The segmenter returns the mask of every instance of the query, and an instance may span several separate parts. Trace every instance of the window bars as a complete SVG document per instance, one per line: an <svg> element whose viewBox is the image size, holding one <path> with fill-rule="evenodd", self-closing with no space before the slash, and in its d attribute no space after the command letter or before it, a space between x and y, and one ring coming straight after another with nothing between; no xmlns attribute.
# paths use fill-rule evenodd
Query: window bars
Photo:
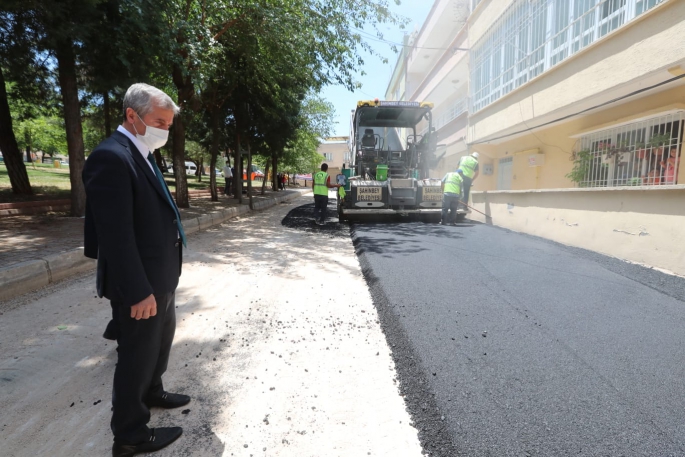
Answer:
<svg viewBox="0 0 685 457"><path fill-rule="evenodd" d="M580 187L598 187L672 185L678 184L677 180L679 169L682 146L684 112L680 111L606 130L595 132L581 137L579 147L575 154L574 179Z"/></svg>
<svg viewBox="0 0 685 457"><path fill-rule="evenodd" d="M621 27L646 11L668 0L514 0L503 14L473 46L470 57L472 64L471 77L472 113L481 109L615 30Z"/></svg>

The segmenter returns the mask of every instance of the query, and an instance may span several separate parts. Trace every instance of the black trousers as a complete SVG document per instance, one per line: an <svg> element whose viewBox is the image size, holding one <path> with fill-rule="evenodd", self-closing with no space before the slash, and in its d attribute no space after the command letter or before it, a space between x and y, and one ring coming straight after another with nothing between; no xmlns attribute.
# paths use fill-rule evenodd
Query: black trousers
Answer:
<svg viewBox="0 0 685 457"><path fill-rule="evenodd" d="M224 195L229 195L231 194L231 190L232 178L225 178L224 177L225 181Z"/></svg>
<svg viewBox="0 0 685 457"><path fill-rule="evenodd" d="M327 215L327 211L328 201L329 197L322 195L314 195L315 206L314 211L314 216L315 220L319 220L323 222L325 221Z"/></svg>
<svg viewBox="0 0 685 457"><path fill-rule="evenodd" d="M148 319L136 320L130 317L130 307L113 302L112 306L116 311L118 334L118 360L115 370L113 388L113 413L111 425L115 441L127 444L135 444L149 439L151 432L147 425L150 419L150 412L145 403L147 399L163 395L162 375L166 371L176 326L175 305L175 292L155 296L157 303L157 315Z"/></svg>

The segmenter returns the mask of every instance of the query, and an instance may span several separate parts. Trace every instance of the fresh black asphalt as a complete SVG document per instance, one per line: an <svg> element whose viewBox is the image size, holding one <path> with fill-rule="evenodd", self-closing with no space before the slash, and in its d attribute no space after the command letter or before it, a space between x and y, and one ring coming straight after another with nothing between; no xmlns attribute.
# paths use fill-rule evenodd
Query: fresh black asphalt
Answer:
<svg viewBox="0 0 685 457"><path fill-rule="evenodd" d="M350 230L399 373L400 387L427 455L437 456L684 456L685 448L685 280L594 253L481 224L462 224L453 228L421 223L355 224ZM332 219L321 234L337 230L346 233L346 226Z"/></svg>

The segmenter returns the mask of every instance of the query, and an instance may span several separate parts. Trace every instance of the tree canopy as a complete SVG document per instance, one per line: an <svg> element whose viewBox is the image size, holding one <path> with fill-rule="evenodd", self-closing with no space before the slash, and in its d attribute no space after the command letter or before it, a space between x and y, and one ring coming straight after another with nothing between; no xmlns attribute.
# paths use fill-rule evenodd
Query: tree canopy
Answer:
<svg viewBox="0 0 685 457"><path fill-rule="evenodd" d="M86 153L121 121L120 105L124 92L132 82L148 82L169 93L182 109L172 128L170 144L163 149L173 161L177 203L182 207L189 205L184 161L191 156L210 158L212 196L216 198L214 170L220 155L231 153L236 172L234 186L241 187L243 159L251 163L253 154L269 165L274 176L280 166L299 172L316 163L314 155L320 139L327 136L333 108L316 96L323 86L339 83L352 90L362 61L360 50L374 51L356 30L385 23L403 26L401 19L390 12L387 0L160 0L153 2L145 0L5 0L0 8L0 83L7 89L0 92L0 148L9 152L27 145L51 153L68 150L72 188L72 215L83 215L85 201L80 176ZM16 171L17 185L15 192L27 192L24 165L16 157L6 165Z"/></svg>

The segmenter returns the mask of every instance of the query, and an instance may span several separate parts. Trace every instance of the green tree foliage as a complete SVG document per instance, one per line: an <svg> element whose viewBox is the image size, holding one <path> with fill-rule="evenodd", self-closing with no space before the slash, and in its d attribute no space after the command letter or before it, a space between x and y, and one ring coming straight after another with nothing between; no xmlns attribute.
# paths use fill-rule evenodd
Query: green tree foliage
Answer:
<svg viewBox="0 0 685 457"><path fill-rule="evenodd" d="M65 143L69 153L72 188L72 214L81 215L84 204L80 176L84 155L121 121L121 98L132 82L149 82L170 94L183 110L174 123L168 150L173 160L178 206L188 206L185 161L196 143L206 152L202 162L210 161L212 173L209 181L216 199L214 168L222 151L232 151L236 186L241 185L241 150L249 151L248 163L255 159L271 166L273 176L280 166L307 168L332 116L324 102L313 97L324 85L341 84L352 89L361 63L360 50L373 51L357 31L383 23L403 25L390 11L386 0L333 0L325 2L310 0L104 0L4 0L0 12L0 32L11 46L0 44L0 67L23 69L25 76L13 73L6 78L13 89L5 98L16 98L14 117L22 110L30 112L39 93L50 93L41 100L53 100L46 105L58 107L65 136L55 135L53 113L28 113L12 129L20 138L25 130L33 147L57 152ZM46 130L38 137L34 127L42 122ZM194 142L186 148L186 140Z"/></svg>
<svg viewBox="0 0 685 457"><path fill-rule="evenodd" d="M296 132L295 136L284 151L283 160L283 169L288 172L295 173L309 173L316 169L321 163L321 156L317 151L322 139L330 136L331 132L332 119L334 115L334 109L331 104L315 96L311 96L304 100L301 116L301 126Z"/></svg>
<svg viewBox="0 0 685 457"><path fill-rule="evenodd" d="M22 122L17 125L17 131L21 133L18 138L18 145L23 149L27 148L32 151L40 151L49 156L53 157L57 154L67 154L67 148L66 135L63 120L58 117L46 117L42 116L32 119L28 119Z"/></svg>

